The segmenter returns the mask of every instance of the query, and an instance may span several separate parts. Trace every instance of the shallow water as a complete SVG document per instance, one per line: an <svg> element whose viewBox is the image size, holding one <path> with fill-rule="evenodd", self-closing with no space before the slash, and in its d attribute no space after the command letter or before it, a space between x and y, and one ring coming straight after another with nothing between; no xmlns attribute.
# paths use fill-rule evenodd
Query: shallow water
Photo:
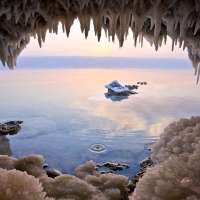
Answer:
<svg viewBox="0 0 200 200"><path fill-rule="evenodd" d="M187 69L165 70L157 69L110 69L99 68L93 69L54 69L4 70L0 70L0 92L1 98L0 109L1 111L0 122L4 122L10 120L23 120L22 129L17 135L7 136L10 141L10 147L8 141L6 145L8 149L10 148L14 157L19 157L31 154L39 154L44 156L46 162L51 168L55 168L64 173L72 174L75 168L80 165L91 159L98 163L113 162L119 162L123 164L129 164L131 168L116 172L118 174L123 174L130 177L139 171L139 162L151 154L148 148L157 140L165 127L170 123L181 118L186 118L199 115L200 111L200 89L193 74L193 69ZM138 94L130 96L129 98L119 101L113 101L105 97L106 90L103 86L114 80L118 80L122 85L129 84L135 84L139 81L146 81L148 85L139 85Z"/></svg>

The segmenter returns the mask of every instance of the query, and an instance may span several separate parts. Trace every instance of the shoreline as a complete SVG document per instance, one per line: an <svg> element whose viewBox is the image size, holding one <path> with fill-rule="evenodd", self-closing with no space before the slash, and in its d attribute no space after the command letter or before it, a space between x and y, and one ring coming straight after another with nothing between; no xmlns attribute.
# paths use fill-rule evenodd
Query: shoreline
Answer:
<svg viewBox="0 0 200 200"><path fill-rule="evenodd" d="M152 147L152 152L151 159L145 159L140 164L141 168L140 172L133 177L129 183L127 177L110 173L102 174L96 171L96 162L89 161L82 165L78 166L75 170L74 175L60 174L53 179L48 177L43 168L45 164L43 156L33 155L25 156L18 159L12 158L8 156L0 156L0 173L1 189L7 200L8 195L14 195L19 194L21 199L25 199L23 195L28 195L21 190L21 185L18 189L18 182L12 183L18 179L15 177L20 177L22 183L26 185L29 198L31 194L30 189L40 188L39 196L43 198L36 199L44 199L45 195L49 198L79 199L96 199L97 197L103 200L111 199L114 200L138 200L142 198L146 200L150 198L159 198L163 200L174 199L200 199L200 182L199 178L200 172L199 166L200 146L200 116L187 119L181 119L168 125L160 136L160 138ZM119 163L106 163L103 165L108 165L113 168L122 167ZM11 185L15 185L15 190L10 188ZM34 188L33 183L38 187ZM70 187L70 191L65 189ZM30 180L27 185L27 180Z"/></svg>

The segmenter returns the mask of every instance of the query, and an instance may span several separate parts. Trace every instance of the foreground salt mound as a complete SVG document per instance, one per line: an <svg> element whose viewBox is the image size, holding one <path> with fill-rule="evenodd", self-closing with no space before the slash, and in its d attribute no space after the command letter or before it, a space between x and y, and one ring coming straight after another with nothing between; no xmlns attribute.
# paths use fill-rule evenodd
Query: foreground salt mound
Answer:
<svg viewBox="0 0 200 200"><path fill-rule="evenodd" d="M127 191L126 182L127 178L123 176L110 174L106 175L103 175L94 170L96 165L92 160L82 165L75 169L75 176L65 175L59 176L54 179L49 178L44 176L40 178L40 182L41 180L44 190L47 194L47 196L52 197L56 199L62 198L67 199L75 199L94 200L98 199L105 200L115 200L119 199L125 195Z"/></svg>
<svg viewBox="0 0 200 200"><path fill-rule="evenodd" d="M3 200L39 200L48 199L50 200L50 198L45 198L46 193L44 191L43 193L43 188L41 183L39 183L39 180L29 175L25 172L23 172L16 170L12 170L8 171L0 168L0 199Z"/></svg>
<svg viewBox="0 0 200 200"><path fill-rule="evenodd" d="M126 184L127 178L123 176L111 174L103 175L96 171L95 168L96 164L92 161L90 161L78 167L75 171L75 176L67 175L61 175L53 179L47 176L43 169L44 162L44 158L41 156L35 155L31 155L17 159L6 156L0 156L0 199L3 200L17 200L21 199L25 200L34 199L40 200L45 199L75 199L94 200L98 199L105 200L117 200L127 195L127 189Z"/></svg>
<svg viewBox="0 0 200 200"><path fill-rule="evenodd" d="M127 178L121 175L115 175L110 173L108 174L102 174L96 171L95 169L96 165L97 164L92 161L87 162L87 163L76 168L75 172L75 176L80 179L86 181L87 183L92 185L96 187L105 194L105 196L109 199L119 199L125 195L128 190L126 186L126 184Z"/></svg>
<svg viewBox="0 0 200 200"><path fill-rule="evenodd" d="M40 181L44 187L44 190L47 194L47 196L53 197L56 199L61 199L59 198L66 199L80 199L91 200L100 199L104 200L108 199L104 196L105 195L98 190L94 186L87 184L87 182L81 180L75 177L68 175L61 175L63 176L59 176L54 179L48 178L49 177L44 177L40 178Z"/></svg>
<svg viewBox="0 0 200 200"><path fill-rule="evenodd" d="M137 200L149 200L149 198L157 200L167 200L171 199L176 200L196 200L200 199L200 131L200 117L193 117L190 119L182 119L178 122L174 122L168 126L160 136L160 140L153 145L152 149L153 153L152 155L152 159L155 165L153 168L148 168L146 174L139 181L133 195L132 199Z"/></svg>
<svg viewBox="0 0 200 200"><path fill-rule="evenodd" d="M0 168L6 169L9 170L16 169L20 171L24 171L28 173L28 174L33 176L37 178L38 177L42 176L44 173L43 167L44 163L44 158L41 156L37 155L33 155L25 156L19 159L17 159L2 155L1 157L0 155Z"/></svg>

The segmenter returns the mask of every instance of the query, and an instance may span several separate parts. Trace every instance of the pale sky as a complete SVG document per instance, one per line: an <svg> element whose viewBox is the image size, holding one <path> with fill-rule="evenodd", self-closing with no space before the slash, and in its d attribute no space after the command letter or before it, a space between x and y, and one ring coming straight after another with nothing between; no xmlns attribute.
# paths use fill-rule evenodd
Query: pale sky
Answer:
<svg viewBox="0 0 200 200"><path fill-rule="evenodd" d="M59 27L58 35L51 33L47 33L45 42L42 46L42 48L39 47L37 39L32 38L30 43L28 44L26 49L22 51L21 56L92 56L99 57L103 56L118 57L131 57L140 58L144 57L147 58L151 57L158 58L181 58L186 59L188 58L187 54L187 50L183 51L181 47L180 49L177 45L172 53L171 49L172 43L169 37L166 45L164 45L156 52L154 47L151 47L149 43L144 39L143 47L141 49L141 44L138 43L136 48L134 47L134 43L132 31L130 29L128 37L124 44L122 48L119 48L119 44L117 38L116 39L115 43L109 42L105 35L104 30L102 30L102 36L100 42L97 41L97 37L94 34L93 22L91 26L87 40L85 39L85 35L81 32L80 28L80 24L78 20L75 20L73 25L71 29L69 39L66 35L62 30L61 23Z"/></svg>

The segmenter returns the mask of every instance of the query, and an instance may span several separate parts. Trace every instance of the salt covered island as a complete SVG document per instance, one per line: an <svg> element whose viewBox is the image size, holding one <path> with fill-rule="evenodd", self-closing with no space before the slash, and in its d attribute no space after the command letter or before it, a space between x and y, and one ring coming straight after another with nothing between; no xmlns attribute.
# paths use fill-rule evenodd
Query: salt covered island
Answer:
<svg viewBox="0 0 200 200"><path fill-rule="evenodd" d="M172 50L177 42L181 48L188 49L188 55L196 74L200 71L199 65L200 59L200 0L175 0L171 1L161 0L148 0L144 1L138 0L67 0L50 0L46 1L36 0L21 0L17 1L7 0L2 0L0 6L0 58L3 64L13 68L20 53L28 44L32 36L37 37L40 47L44 41L47 30L51 32L57 33L58 25L61 21L64 30L68 36L74 20L78 18L80 22L82 31L87 39L90 26L90 20L93 19L95 34L100 41L102 28L104 29L110 40L114 41L116 36L119 40L120 47L123 46L125 36L129 33L129 27L133 33L136 46L139 37L141 44L145 38L151 45L154 45L156 50L166 41L169 36L172 40ZM17 159L4 155L0 155L0 198L3 200L57 199L112 200L128 199L135 200L200 200L200 117L192 117L189 119L182 119L167 126L157 142L152 148L152 153L153 167L148 167L145 174L139 180L134 191L129 194L129 189L127 186L127 177L111 174L101 174L95 170L95 163L90 161L76 168L73 176L65 174L59 176L54 179L47 176L43 169L44 161L44 157L37 155L30 155Z"/></svg>
<svg viewBox="0 0 200 200"><path fill-rule="evenodd" d="M129 98L127 97L133 94L138 94L135 92L133 92L133 89L137 89L138 87L137 85L129 86L123 86L116 80L115 80L110 83L111 84L105 85L106 86L104 87L108 89L108 91L109 92L105 93L105 97L111 99L113 101L119 101Z"/></svg>

